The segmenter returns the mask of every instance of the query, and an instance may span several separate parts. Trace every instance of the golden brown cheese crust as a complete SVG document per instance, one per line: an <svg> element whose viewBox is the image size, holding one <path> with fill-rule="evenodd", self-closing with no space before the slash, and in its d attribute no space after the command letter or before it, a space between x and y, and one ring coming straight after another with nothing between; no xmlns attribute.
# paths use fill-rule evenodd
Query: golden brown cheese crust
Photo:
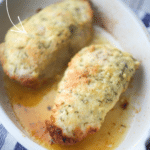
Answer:
<svg viewBox="0 0 150 150"><path fill-rule="evenodd" d="M23 85L28 86L39 84L48 78L51 78L63 69L63 68L73 55L88 44L92 37L92 21L93 13L90 6L88 2L83 0L66 0L66 1L49 6L42 10L37 14L23 21L22 23L24 27L28 34L13 32L10 30L14 30L14 27L11 28L6 35L5 40L5 48L3 60L2 64L5 72L9 77L18 81ZM21 28L20 23L16 27Z"/></svg>
<svg viewBox="0 0 150 150"><path fill-rule="evenodd" d="M133 58L130 54L111 47L107 45L93 45L83 49L75 55L69 64L68 68L65 72L64 76L58 87L58 93L56 98L55 103L50 120L46 121L47 129L49 133L52 138L52 142L55 143L67 145L71 145L75 143L80 141L88 135L98 131L100 128L108 111L113 108L122 92L126 90L131 77L132 77L139 65L139 62Z"/></svg>
<svg viewBox="0 0 150 150"><path fill-rule="evenodd" d="M57 144L68 145L72 145L78 142L79 142L89 134L93 134L97 132L100 129L96 128L92 128L90 127L86 130L86 134L84 133L83 132L80 128L76 128L74 131L74 137L68 137L68 136L63 134L63 132L62 128L61 128L57 126L56 127L54 123L52 126L52 122L47 120L46 119L45 123L47 127L47 131L49 131L50 135L52 138L50 142L52 144ZM52 118L51 119L52 121Z"/></svg>

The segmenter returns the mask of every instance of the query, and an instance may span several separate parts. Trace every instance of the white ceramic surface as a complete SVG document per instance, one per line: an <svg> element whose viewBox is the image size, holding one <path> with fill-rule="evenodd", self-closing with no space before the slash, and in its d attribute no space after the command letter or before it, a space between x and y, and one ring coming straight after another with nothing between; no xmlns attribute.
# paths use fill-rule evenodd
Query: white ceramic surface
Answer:
<svg viewBox="0 0 150 150"><path fill-rule="evenodd" d="M134 87L132 91L134 94L132 98L132 102L137 109L141 109L141 111L132 118L132 124L127 135L125 139L122 143L116 150L126 150L133 149L135 146L146 133L150 126L150 81L149 79L150 75L150 43L147 31L143 25L135 16L131 11L118 0L91 0L94 6L95 16L97 24L103 25L106 30L118 40L122 48L126 51L132 53L134 57L141 61L141 67L137 72L134 79ZM17 121L10 105L6 94L4 89L3 80L3 72L1 68L0 73L0 119L3 124L8 131L25 147L29 150L45 150L43 148L31 140L30 139L23 130L19 123ZM15 0L11 1L9 0L9 9L12 20L16 23L18 22L17 18L18 14L22 20L28 16L34 14L36 9L40 7L43 7L59 0L48 0L50 1L43 0L39 1L39 0L30 1L32 0L20 1ZM0 42L2 42L5 34L8 29L11 25L6 12L5 1L0 9L0 23L1 21L0 28Z"/></svg>

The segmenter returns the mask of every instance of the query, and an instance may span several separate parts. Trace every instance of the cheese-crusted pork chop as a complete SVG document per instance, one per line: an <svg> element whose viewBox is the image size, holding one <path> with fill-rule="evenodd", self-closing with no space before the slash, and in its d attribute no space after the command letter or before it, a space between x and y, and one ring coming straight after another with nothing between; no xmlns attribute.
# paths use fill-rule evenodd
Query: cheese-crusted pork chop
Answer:
<svg viewBox="0 0 150 150"><path fill-rule="evenodd" d="M2 59L2 65L5 73L12 79L19 81L22 85L29 86L34 86L41 83L41 81L45 80L54 76L63 69L63 66L68 63L71 57L79 50L84 47L88 44L92 37L92 21L93 13L89 3L85 0L66 0L63 2L57 3L47 7L38 13L22 22L23 26L28 34L14 32L10 30L15 30L15 26L11 28L6 35L5 40L5 46L4 55ZM21 25L19 24L16 26L21 29Z"/></svg>
<svg viewBox="0 0 150 150"><path fill-rule="evenodd" d="M65 72L64 76L61 81L58 88L58 92L52 112L51 116L49 121L46 121L47 130L52 138L52 143L55 143L67 145L71 145L82 140L84 138L89 134L97 132L100 128L108 111L113 108L116 103L119 99L119 95L127 89L129 81L135 72L140 63L129 54L121 51L115 48L110 47L107 45L93 45L83 49L75 55L69 64L68 68Z"/></svg>

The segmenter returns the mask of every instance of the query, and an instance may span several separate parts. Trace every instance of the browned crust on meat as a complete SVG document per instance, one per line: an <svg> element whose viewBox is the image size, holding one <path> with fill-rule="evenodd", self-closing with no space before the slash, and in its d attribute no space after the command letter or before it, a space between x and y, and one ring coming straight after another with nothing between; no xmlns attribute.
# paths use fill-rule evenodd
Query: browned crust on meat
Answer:
<svg viewBox="0 0 150 150"><path fill-rule="evenodd" d="M39 80L34 78L26 77L13 76L12 77L6 69L4 69L5 74L10 78L10 79L15 80L19 82L24 86L31 88L38 88L41 84ZM6 60L4 54L5 47L5 43L1 43L3 44L0 44L0 61L2 66L3 66Z"/></svg>
<svg viewBox="0 0 150 150"><path fill-rule="evenodd" d="M35 78L24 76L25 77L14 76L16 75L12 76L11 76L7 70L4 70L4 73L11 79L20 83L21 85L26 87L29 88L37 89L38 88L47 81L47 79L41 80L37 79L39 78Z"/></svg>
<svg viewBox="0 0 150 150"><path fill-rule="evenodd" d="M48 79L44 78L46 79L40 79L32 77L26 76L19 76L15 75L11 76L9 72L7 71L9 70L7 70L3 68L3 69L4 72L9 78L18 82L23 86L28 87L26 88L30 88L37 89L38 88L46 82L47 82ZM0 60L2 67L4 66L5 61L6 61L4 56L2 52L0 52Z"/></svg>
<svg viewBox="0 0 150 150"><path fill-rule="evenodd" d="M89 127L86 131L86 133L83 133L83 132L79 127L74 130L74 134L73 136L75 137L70 137L66 135L63 133L63 129L60 127L56 125L55 125L54 121L55 122L54 118L55 119L52 115L51 117L51 121L47 120L45 122L47 130L49 133L52 139L51 139L50 143L53 144L71 145L76 144L78 142L82 141L87 135L96 133L99 129L100 128L95 128Z"/></svg>

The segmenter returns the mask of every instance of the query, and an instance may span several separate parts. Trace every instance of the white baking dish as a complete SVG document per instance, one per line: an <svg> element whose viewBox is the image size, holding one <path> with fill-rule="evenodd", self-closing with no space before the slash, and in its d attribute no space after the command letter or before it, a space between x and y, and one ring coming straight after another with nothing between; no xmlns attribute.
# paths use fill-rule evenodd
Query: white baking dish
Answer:
<svg viewBox="0 0 150 150"><path fill-rule="evenodd" d="M94 6L95 16L97 24L103 25L104 28L113 36L118 40L122 48L126 51L131 53L136 58L141 61L141 67L137 72L134 79L134 87L133 91L135 93L132 98L134 103L134 107L141 111L132 117L132 124L125 139L122 143L116 150L126 150L134 148L134 147L145 134L148 130L150 125L150 79L149 81L150 73L150 43L148 33L143 25L135 16L123 3L118 0L92 0ZM3 124L8 131L25 147L29 150L44 150L44 148L34 142L27 137L19 123L18 123L16 118L9 103L9 101L5 92L3 82L3 72L1 68L0 73L0 119ZM22 20L31 15L34 14L36 9L42 7L42 8L48 5L57 1L51 0L47 1L43 0L39 1L38 0L30 1L31 0L21 1L14 0L9 2L9 9L10 15L12 19L15 23L18 23L17 16L19 15ZM10 21L8 17L6 12L5 1L0 8L0 16L0 42L2 42L4 38L6 32L11 25Z"/></svg>

